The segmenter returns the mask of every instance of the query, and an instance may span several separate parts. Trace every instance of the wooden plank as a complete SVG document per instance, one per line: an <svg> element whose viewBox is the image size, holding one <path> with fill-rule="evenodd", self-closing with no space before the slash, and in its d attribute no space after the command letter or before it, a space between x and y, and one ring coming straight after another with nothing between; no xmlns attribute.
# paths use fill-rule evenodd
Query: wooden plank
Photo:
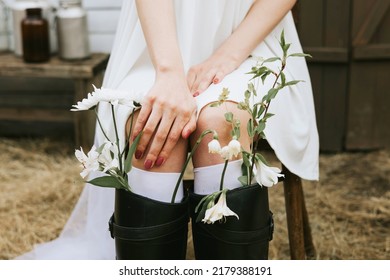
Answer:
<svg viewBox="0 0 390 280"><path fill-rule="evenodd" d="M344 52L348 55L349 36L350 26L350 10L351 0L345 0L342 1L338 0L327 0L325 3L325 11L326 13L324 23L324 46L328 47L339 48L344 48Z"/></svg>
<svg viewBox="0 0 390 280"><path fill-rule="evenodd" d="M389 106L390 102L390 96L388 86L388 79L390 76L390 63L381 61L383 62L357 62L352 64L351 83L349 106L347 139L346 144L348 149L373 149L386 147L390 147L390 132L389 128L390 114Z"/></svg>
<svg viewBox="0 0 390 280"><path fill-rule="evenodd" d="M390 101L389 79L390 75L390 65L389 61L383 61L379 62L374 62L373 66L376 70L376 78L375 83L376 83L374 103L374 115L373 119L375 120L374 133L375 144L380 147L390 148L390 109L389 111Z"/></svg>
<svg viewBox="0 0 390 280"><path fill-rule="evenodd" d="M351 79L349 97L348 122L348 126L346 144L347 149L355 150L356 149L367 149L378 148L378 146L375 142L374 137L374 130L375 122L381 120L374 120L374 108L376 88L376 72L372 63L365 62L363 63L353 63L351 69Z"/></svg>
<svg viewBox="0 0 390 280"><path fill-rule="evenodd" d="M30 121L35 121L58 122L72 122L74 119L74 117L70 111L51 109L41 110L43 109L27 108L29 109L23 108L1 108L0 113L0 120L7 120Z"/></svg>
<svg viewBox="0 0 390 280"><path fill-rule="evenodd" d="M332 152L342 151L344 146L346 114L345 112L347 96L348 65L342 65L310 63L309 68L313 90L315 104L317 123L319 134L321 151Z"/></svg>
<svg viewBox="0 0 390 280"><path fill-rule="evenodd" d="M67 79L53 78L49 79L40 77L29 78L29 77L0 77L0 92L5 92L9 91L12 92L17 91L46 92L69 91L73 91L74 86L71 80Z"/></svg>
<svg viewBox="0 0 390 280"><path fill-rule="evenodd" d="M347 48L324 47L323 47L304 47L304 52L309 54L313 57L310 59L310 63L313 62L338 63L347 63L349 59L349 52Z"/></svg>
<svg viewBox="0 0 390 280"><path fill-rule="evenodd" d="M353 49L353 58L356 60L373 60L390 59L390 44L369 44L371 45L363 46L358 46Z"/></svg>
<svg viewBox="0 0 390 280"><path fill-rule="evenodd" d="M100 53L93 54L90 59L87 59L79 61L64 61L55 56L52 57L48 63L24 63L23 60L10 53L5 54L0 54L0 76L14 76L21 77L19 76L54 78L90 78L94 76L94 74L99 72L105 69L108 59L108 55Z"/></svg>
<svg viewBox="0 0 390 280"><path fill-rule="evenodd" d="M302 45L309 47L319 47L323 46L323 31L324 9L324 0L301 0L297 2L299 13L299 20L297 24L297 27Z"/></svg>
<svg viewBox="0 0 390 280"><path fill-rule="evenodd" d="M0 111L4 108L10 108L14 107L23 108L40 108L65 109L70 109L73 104L73 92L47 92L47 94L42 94L42 92L24 91L13 91L8 93L4 93L0 91Z"/></svg>
<svg viewBox="0 0 390 280"><path fill-rule="evenodd" d="M348 65L327 65L323 67L323 94L321 102L322 114L321 125L322 133L321 131L322 150L331 151L340 151L344 148L346 116L348 85Z"/></svg>
<svg viewBox="0 0 390 280"><path fill-rule="evenodd" d="M7 137L44 137L57 138L63 141L69 141L74 142L73 127L73 123L65 122L41 122L33 121L35 122L27 121L4 121L6 120L0 122L0 136Z"/></svg>
<svg viewBox="0 0 390 280"><path fill-rule="evenodd" d="M378 28L383 18L386 14L390 6L390 1L386 0L377 0L372 8L368 13L353 40L353 45L355 46L368 44L371 40L371 39Z"/></svg>

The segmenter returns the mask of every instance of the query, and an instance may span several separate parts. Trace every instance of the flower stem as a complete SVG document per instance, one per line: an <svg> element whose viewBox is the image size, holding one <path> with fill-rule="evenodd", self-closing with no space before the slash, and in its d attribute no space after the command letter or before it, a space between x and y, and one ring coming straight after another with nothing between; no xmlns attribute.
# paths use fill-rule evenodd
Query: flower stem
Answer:
<svg viewBox="0 0 390 280"><path fill-rule="evenodd" d="M110 141L110 140L106 134L101 123L99 116L97 112L96 107L94 111L99 125L99 126L105 138L109 141Z"/></svg>
<svg viewBox="0 0 390 280"><path fill-rule="evenodd" d="M181 181L183 177L187 166L194 153L198 147L201 141L206 135L210 133L214 133L214 131L212 130L205 130L199 137L192 149L186 160L181 171L180 175L178 179L172 196L171 203L174 203L175 201L176 195Z"/></svg>
<svg viewBox="0 0 390 280"><path fill-rule="evenodd" d="M229 161L227 160L226 159L223 170L221 175L220 186L219 190L222 191L223 189L224 179L227 167Z"/></svg>
<svg viewBox="0 0 390 280"><path fill-rule="evenodd" d="M119 137L117 127L116 120L115 116L114 105L111 104L111 109L113 120L115 132L116 138L116 144L118 149L118 153L119 167L120 170L123 174L123 167L121 153L119 142Z"/></svg>
<svg viewBox="0 0 390 280"><path fill-rule="evenodd" d="M131 114L131 119L129 132L127 136L126 142L125 143L125 147L128 147L126 146L130 145L130 139L133 127L134 118L134 114L135 110L134 107ZM123 157L126 151L126 148L125 148L124 148L121 154L121 158Z"/></svg>

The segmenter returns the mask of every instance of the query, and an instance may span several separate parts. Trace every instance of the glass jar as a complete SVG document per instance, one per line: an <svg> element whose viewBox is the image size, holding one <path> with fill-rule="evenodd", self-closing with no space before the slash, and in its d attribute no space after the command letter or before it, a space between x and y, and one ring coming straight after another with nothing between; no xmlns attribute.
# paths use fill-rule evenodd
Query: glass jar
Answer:
<svg viewBox="0 0 390 280"><path fill-rule="evenodd" d="M50 49L49 36L48 21L42 17L42 8L30 8L26 10L26 17L22 20L21 24L22 40L23 54L23 58L25 62L44 62L50 60Z"/></svg>
<svg viewBox="0 0 390 280"><path fill-rule="evenodd" d="M47 0L15 0L9 4L13 21L13 26L12 24L13 32L13 48L15 55L19 56L23 56L22 38L21 29L21 21L25 18L26 14L26 9L31 8L42 8L42 17L49 21L50 49L53 53L57 50L57 46L56 34L53 23L54 19L52 9Z"/></svg>
<svg viewBox="0 0 390 280"><path fill-rule="evenodd" d="M87 18L85 10L82 8L81 1L77 0L69 0L65 1L60 1L56 16L59 57L66 60L75 60L87 58L90 56L87 22Z"/></svg>

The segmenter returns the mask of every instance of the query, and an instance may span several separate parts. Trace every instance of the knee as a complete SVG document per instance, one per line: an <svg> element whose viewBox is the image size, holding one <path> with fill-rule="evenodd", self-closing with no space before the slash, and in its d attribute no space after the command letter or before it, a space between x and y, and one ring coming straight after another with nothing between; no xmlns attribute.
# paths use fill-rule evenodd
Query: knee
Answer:
<svg viewBox="0 0 390 280"><path fill-rule="evenodd" d="M197 125L197 135L208 129L214 129L218 134L219 140L221 143L221 145L227 145L232 138L232 131L233 127L231 123L226 120L225 115L228 111L232 113L234 119L240 121L240 142L243 144L247 143L249 139L248 135L246 132L246 128L250 115L245 111L237 109L237 104L232 102L227 102L223 105L218 107L213 107L207 106L203 108L199 115Z"/></svg>

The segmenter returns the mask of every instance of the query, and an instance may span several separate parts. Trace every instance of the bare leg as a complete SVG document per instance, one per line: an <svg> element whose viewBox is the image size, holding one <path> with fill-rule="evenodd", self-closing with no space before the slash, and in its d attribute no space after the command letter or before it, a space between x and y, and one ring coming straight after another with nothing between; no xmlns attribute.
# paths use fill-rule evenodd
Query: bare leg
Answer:
<svg viewBox="0 0 390 280"><path fill-rule="evenodd" d="M235 118L241 120L241 136L239 140L244 149L248 150L250 146L250 143L248 135L246 131L246 125L250 115L246 112L238 109L236 103L231 102L227 102L220 107L210 107L208 106L204 107L200 113L197 124L197 128L191 137L191 144L193 145L203 131L210 129L216 130L219 136L219 140L222 146L227 145L232 140L231 133L232 128L231 124L226 121L224 116L226 112L232 112ZM194 167L203 167L222 163L224 162L220 155L208 153L208 144L212 139L212 135L209 134L203 139L194 155L193 160Z"/></svg>

